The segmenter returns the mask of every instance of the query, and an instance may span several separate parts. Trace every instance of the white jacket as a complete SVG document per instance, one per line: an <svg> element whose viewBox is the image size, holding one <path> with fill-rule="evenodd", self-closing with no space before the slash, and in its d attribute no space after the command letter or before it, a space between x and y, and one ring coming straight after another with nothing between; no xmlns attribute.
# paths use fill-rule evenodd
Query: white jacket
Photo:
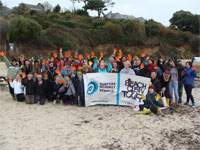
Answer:
<svg viewBox="0 0 200 150"><path fill-rule="evenodd" d="M10 82L10 85L13 89L14 87L14 93L15 95L24 93L23 88L24 90L24 86L20 83L22 82L16 81L16 80L15 78L13 82Z"/></svg>

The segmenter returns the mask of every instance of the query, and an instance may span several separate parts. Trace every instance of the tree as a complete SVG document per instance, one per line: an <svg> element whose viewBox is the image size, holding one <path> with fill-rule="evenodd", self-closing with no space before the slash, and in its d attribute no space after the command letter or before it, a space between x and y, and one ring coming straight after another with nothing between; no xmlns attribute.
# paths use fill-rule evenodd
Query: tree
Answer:
<svg viewBox="0 0 200 150"><path fill-rule="evenodd" d="M0 8L1 10L3 6L3 2L2 4L1 0L0 1Z"/></svg>
<svg viewBox="0 0 200 150"><path fill-rule="evenodd" d="M27 13L28 10L25 5L24 3L20 3L18 7L14 7L13 9L13 13L20 15L24 15L26 11Z"/></svg>
<svg viewBox="0 0 200 150"><path fill-rule="evenodd" d="M9 29L9 33L10 37L12 40L16 40L17 41L22 40L24 41L35 37L39 35L40 35L40 34L42 30L42 28L40 24L34 20L30 19L31 18L26 18L22 16L16 16L18 17L14 17L9 20L9 24L8 25Z"/></svg>
<svg viewBox="0 0 200 150"><path fill-rule="evenodd" d="M44 5L40 3L38 3L37 6L39 6L43 8L44 8Z"/></svg>
<svg viewBox="0 0 200 150"><path fill-rule="evenodd" d="M159 26L157 24L154 20L151 19L147 21L146 20L145 25L146 35L150 37L150 36L154 36L159 34L160 30Z"/></svg>
<svg viewBox="0 0 200 150"><path fill-rule="evenodd" d="M58 4L54 7L53 12L58 13L60 12L61 8L59 4Z"/></svg>
<svg viewBox="0 0 200 150"><path fill-rule="evenodd" d="M100 19L101 15L101 14L105 15L104 12L104 11L108 10L107 7L112 7L115 3L111 1L113 0L89 0L85 6L83 8L87 10L94 10L98 12L98 16Z"/></svg>
<svg viewBox="0 0 200 150"><path fill-rule="evenodd" d="M180 10L182 11L178 11L174 13L172 18L169 20L171 24L172 25L176 25L179 30L184 31L189 31L193 33L199 34L200 32L199 25L200 27L200 15L195 15L188 11L186 11Z"/></svg>
<svg viewBox="0 0 200 150"><path fill-rule="evenodd" d="M42 5L44 6L45 11L50 12L51 12L52 8L53 8L51 4L50 3L46 1L46 3L45 1Z"/></svg>

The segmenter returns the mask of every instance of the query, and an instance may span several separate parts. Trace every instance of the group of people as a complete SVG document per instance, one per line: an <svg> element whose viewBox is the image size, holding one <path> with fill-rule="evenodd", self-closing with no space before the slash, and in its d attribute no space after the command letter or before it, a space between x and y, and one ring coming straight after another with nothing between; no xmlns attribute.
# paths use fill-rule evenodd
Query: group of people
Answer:
<svg viewBox="0 0 200 150"><path fill-rule="evenodd" d="M140 106L140 110L154 108L151 106L160 106L159 99L157 95L164 96L170 101L170 105L178 105L182 103L183 86L185 89L187 98L184 104L189 106L190 99L194 108L195 106L195 102L192 94L192 90L194 87L194 80L196 76L196 71L197 67L193 67L192 61L187 61L184 67L174 56L163 61L160 57L156 60L153 59L145 53L142 53L140 57L129 54L127 56L123 55L121 49L118 50L115 48L112 55L105 59L103 52L100 52L98 57L92 52L84 56L76 52L72 55L70 51L65 52L61 49L50 58L43 59L42 55L38 59L34 58L28 59L21 55L18 60L13 58L11 64L2 50L0 56L5 60L8 71L7 79L8 79L9 90L13 98L20 102L24 101L28 104L37 103L41 105L45 104L46 99L54 104L59 103L68 105L68 104L81 106L85 106L84 85L83 74L96 72L101 73L119 73L146 77L151 78L148 95L142 96L145 104ZM175 101L173 100L175 96Z"/></svg>

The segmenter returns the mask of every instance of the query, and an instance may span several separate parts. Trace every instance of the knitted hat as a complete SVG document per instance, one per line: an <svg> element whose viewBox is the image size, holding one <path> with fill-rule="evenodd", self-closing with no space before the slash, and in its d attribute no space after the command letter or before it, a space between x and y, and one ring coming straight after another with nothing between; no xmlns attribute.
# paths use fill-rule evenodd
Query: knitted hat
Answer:
<svg viewBox="0 0 200 150"><path fill-rule="evenodd" d="M77 74L78 75L82 75L82 72L78 71Z"/></svg>

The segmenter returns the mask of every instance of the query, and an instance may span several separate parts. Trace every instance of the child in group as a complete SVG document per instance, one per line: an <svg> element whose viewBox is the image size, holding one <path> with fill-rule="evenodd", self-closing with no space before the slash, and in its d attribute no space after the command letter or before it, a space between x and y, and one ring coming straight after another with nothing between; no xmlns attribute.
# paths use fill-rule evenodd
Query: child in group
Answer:
<svg viewBox="0 0 200 150"><path fill-rule="evenodd" d="M118 62L114 61L112 66L113 66L112 70L110 71L113 73L118 73L119 72L117 63Z"/></svg>
<svg viewBox="0 0 200 150"><path fill-rule="evenodd" d="M141 113L147 114L152 112L156 114L159 113L160 113L160 111L159 107L161 106L160 101L160 95L156 93L155 88L153 85L149 86L149 92L146 96L146 99L144 95L142 95L142 99L144 100L144 105L141 105L139 106L141 111L143 111L138 113L141 114L139 113L143 114Z"/></svg>
<svg viewBox="0 0 200 150"><path fill-rule="evenodd" d="M65 77L65 81L63 86L61 87L59 91L64 93L63 100L63 101L67 106L70 101L73 106L75 103L75 96L76 92L75 94L75 89L71 79L71 77L72 76L68 75Z"/></svg>
<svg viewBox="0 0 200 150"><path fill-rule="evenodd" d="M34 97L36 89L36 84L33 80L33 76L32 74L28 74L26 79L24 75L23 77L22 84L24 85L26 89L26 93L25 97L26 99L25 98L26 104L33 104L35 103L35 99Z"/></svg>
<svg viewBox="0 0 200 150"><path fill-rule="evenodd" d="M46 92L46 86L47 88L46 83L46 81L42 79L42 75L38 75L37 78L36 84L35 99L38 104L43 105L45 104Z"/></svg>
<svg viewBox="0 0 200 150"><path fill-rule="evenodd" d="M14 93L16 96L18 102L23 102L25 99L24 94L24 90L23 92L24 87L21 82L22 82L22 78L21 78L20 74L17 74L15 79L12 81L10 80L12 79L10 79L9 83L10 81L10 86L14 89Z"/></svg>

